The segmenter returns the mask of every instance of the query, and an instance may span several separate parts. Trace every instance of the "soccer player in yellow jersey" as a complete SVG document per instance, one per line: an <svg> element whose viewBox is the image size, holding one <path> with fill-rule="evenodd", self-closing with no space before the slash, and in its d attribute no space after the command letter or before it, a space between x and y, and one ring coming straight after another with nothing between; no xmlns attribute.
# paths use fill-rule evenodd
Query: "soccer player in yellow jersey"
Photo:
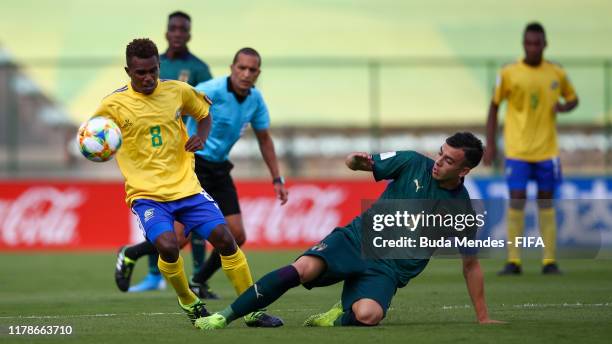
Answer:
<svg viewBox="0 0 612 344"><path fill-rule="evenodd" d="M246 257L237 245L216 202L201 187L194 171L194 152L203 148L211 126L210 102L206 96L184 82L159 79L159 55L156 45L149 39L135 39L126 47L126 71L130 78L128 85L115 91L104 99L95 114L113 119L121 128L124 144L117 154L117 162L125 180L126 202L138 219L146 238L154 244L159 254L158 266L161 273L176 292L180 306L187 314L193 324L197 318L207 315L207 311L200 299L189 289L177 238L174 231L174 220L184 224L184 235L194 232L206 239L220 252L223 270L233 285L236 293L240 294L253 284ZM198 123L196 134L188 138L181 116L189 113ZM277 320L274 324L281 326L283 321L260 312L255 312L245 318L247 325L254 324L259 325L262 315Z"/></svg>
<svg viewBox="0 0 612 344"><path fill-rule="evenodd" d="M543 52L547 44L544 28L538 23L529 23L525 29L523 39L525 57L521 60L503 67L497 79L494 95L489 110L487 125L487 149L484 159L485 164L490 165L496 156L496 136L498 107L505 98L508 102L504 128L505 164L505 173L510 193L510 208L508 214L508 240L515 244L515 238L524 234L524 211L526 195L526 187L529 180L535 180L538 188L539 226L545 247L543 253L542 274L560 274L555 255L556 245L556 228L555 213L552 201L556 189L561 179L561 171L559 163L556 126L556 114L572 111L578 105L578 99L574 89L565 72L560 66L543 59ZM508 260L500 275L518 275L522 273L521 264L520 249L511 243L508 247ZM559 103L560 96L565 100Z"/></svg>

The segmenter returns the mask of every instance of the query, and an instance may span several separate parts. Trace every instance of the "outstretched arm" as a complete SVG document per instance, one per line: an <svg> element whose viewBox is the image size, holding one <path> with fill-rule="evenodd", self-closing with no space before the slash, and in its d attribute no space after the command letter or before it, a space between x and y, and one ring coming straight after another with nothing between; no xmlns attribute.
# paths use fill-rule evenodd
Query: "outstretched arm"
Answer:
<svg viewBox="0 0 612 344"><path fill-rule="evenodd" d="M478 259L474 256L463 256L463 273L468 291L476 313L477 321L481 324L493 324L504 323L500 321L490 319L488 313L487 307L484 294L484 283L482 271Z"/></svg>
<svg viewBox="0 0 612 344"><path fill-rule="evenodd" d="M272 138L267 129L262 130L255 130L255 133L262 156L267 166L274 181L273 185L276 196L281 201L281 205L284 205L288 199L288 192L285 187L284 182L281 180L280 175L278 162Z"/></svg>
<svg viewBox="0 0 612 344"><path fill-rule="evenodd" d="M345 160L345 163L349 169L354 170L369 171L373 171L373 166L374 162L372 156L367 153L363 152L355 152L348 155Z"/></svg>

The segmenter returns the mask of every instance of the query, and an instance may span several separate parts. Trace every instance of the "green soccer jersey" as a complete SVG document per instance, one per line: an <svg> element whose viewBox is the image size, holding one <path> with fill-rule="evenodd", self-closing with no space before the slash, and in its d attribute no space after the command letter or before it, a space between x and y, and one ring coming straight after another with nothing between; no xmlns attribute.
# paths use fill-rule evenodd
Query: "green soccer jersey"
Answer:
<svg viewBox="0 0 612 344"><path fill-rule="evenodd" d="M189 52L186 53L174 59L168 59L166 52L160 56L160 79L166 79L177 80L185 82L192 86L195 86L200 83L211 79L212 77L208 65Z"/></svg>
<svg viewBox="0 0 612 344"><path fill-rule="evenodd" d="M432 177L433 160L413 151L398 151L379 154L373 156L374 163L373 168L374 177L377 181L384 180L389 180L387 187L378 200L405 200L409 199L422 200L449 200L454 199L469 200L469 195L463 184L454 190L450 190L439 187L437 180ZM413 278L423 271L430 259L381 259L374 262L377 269L381 269L397 280L398 287L404 287L412 277ZM351 238L356 245L361 245L361 229L362 219L359 215L346 227L349 231Z"/></svg>

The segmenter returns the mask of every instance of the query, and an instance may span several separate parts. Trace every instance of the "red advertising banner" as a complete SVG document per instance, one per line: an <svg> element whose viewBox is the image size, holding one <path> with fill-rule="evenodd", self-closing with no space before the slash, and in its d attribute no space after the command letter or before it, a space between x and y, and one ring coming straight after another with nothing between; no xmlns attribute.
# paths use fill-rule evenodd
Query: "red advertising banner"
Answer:
<svg viewBox="0 0 612 344"><path fill-rule="evenodd" d="M247 247L258 248L301 248L311 245L321 239L337 226L342 226L348 223L361 212L361 200L377 198L384 188L385 182L377 183L373 181L337 181L333 182L303 181L288 184L289 200L283 207L274 197L273 189L269 182L243 182L238 184L240 202L247 234Z"/></svg>
<svg viewBox="0 0 612 344"><path fill-rule="evenodd" d="M0 251L39 250L102 250L115 249L127 243L142 241L144 237L132 214L124 202L124 187L122 182L54 181L0 181ZM282 207L275 198L270 181L237 182L247 237L247 247L260 249L301 248L308 246L322 238L335 227L344 225L360 212L361 200L376 198L383 189L385 184L371 181L337 181L331 182L299 181L288 184L289 202Z"/></svg>

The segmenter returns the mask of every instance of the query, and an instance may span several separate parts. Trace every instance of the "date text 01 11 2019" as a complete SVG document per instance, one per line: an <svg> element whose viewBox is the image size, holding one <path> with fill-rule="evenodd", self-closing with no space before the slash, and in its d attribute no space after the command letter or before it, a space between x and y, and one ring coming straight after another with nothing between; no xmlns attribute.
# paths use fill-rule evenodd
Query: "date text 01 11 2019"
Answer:
<svg viewBox="0 0 612 344"><path fill-rule="evenodd" d="M418 239L407 237L403 237L396 239L384 239L381 237L375 237L372 242L374 247L379 248L389 247L390 248L454 248L502 248L508 246L522 247L523 248L544 247L544 242L541 237L516 237L514 241L510 240L495 240L490 238L484 239L473 239L453 237L447 238L432 239L425 237L421 237Z"/></svg>

